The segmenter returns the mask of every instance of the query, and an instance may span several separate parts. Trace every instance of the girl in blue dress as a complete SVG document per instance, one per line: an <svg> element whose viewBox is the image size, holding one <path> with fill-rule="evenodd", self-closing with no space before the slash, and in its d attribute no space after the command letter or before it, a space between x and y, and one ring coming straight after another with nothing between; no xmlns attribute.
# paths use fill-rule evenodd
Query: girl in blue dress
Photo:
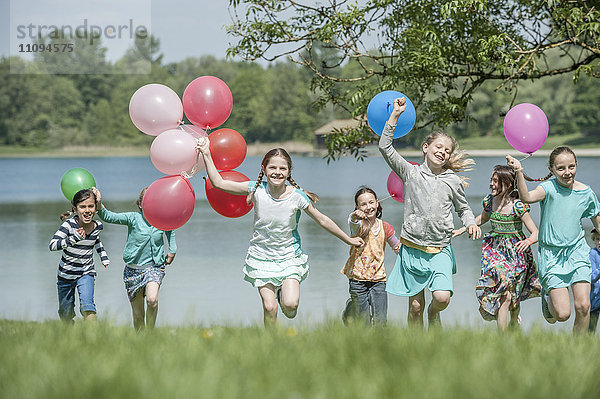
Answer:
<svg viewBox="0 0 600 399"><path fill-rule="evenodd" d="M535 179L543 182L531 191L527 188L525 175L520 162L507 154L507 164L516 171L519 196L524 203L540 202L541 210L539 233L538 262L538 272L542 288L542 312L548 323L563 322L569 319L571 311L571 304L568 290L570 286L573 294L575 314L574 332L587 331L590 317L590 289L591 269L589 255L590 248L586 242L581 219L589 217L597 230L600 225L600 203L591 188L583 183L575 180L577 162L575 154L569 147L563 146L554 149L549 156L549 175L541 179ZM555 179L547 180L554 175Z"/></svg>

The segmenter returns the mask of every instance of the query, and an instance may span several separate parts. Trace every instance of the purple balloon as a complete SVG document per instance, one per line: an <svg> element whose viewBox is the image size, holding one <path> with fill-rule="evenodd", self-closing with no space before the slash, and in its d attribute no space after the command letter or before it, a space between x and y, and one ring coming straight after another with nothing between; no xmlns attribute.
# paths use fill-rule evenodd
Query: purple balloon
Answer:
<svg viewBox="0 0 600 399"><path fill-rule="evenodd" d="M548 136L549 126L547 118L543 111L534 104L526 103L522 103L511 108L504 118L503 127L504 134L509 144L515 149L524 153L531 154L540 149L545 142Z"/></svg>
<svg viewBox="0 0 600 399"><path fill-rule="evenodd" d="M132 95L129 105L129 111L130 117L135 126L141 131L146 134L156 136L167 130L176 128L181 122L183 118L183 106L179 97L173 90L166 86L159 84L148 84L140 88Z"/></svg>
<svg viewBox="0 0 600 399"><path fill-rule="evenodd" d="M195 165L197 158L196 139L184 131L179 129L172 129L164 132L155 138L150 149L150 155L153 165L160 171L168 175L175 175L190 169Z"/></svg>

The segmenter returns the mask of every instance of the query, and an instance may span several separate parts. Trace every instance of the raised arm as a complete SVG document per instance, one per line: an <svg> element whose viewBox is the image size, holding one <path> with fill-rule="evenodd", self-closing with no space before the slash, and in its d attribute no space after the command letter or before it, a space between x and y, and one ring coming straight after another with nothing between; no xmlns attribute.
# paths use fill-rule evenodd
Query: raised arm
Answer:
<svg viewBox="0 0 600 399"><path fill-rule="evenodd" d="M523 169L520 161L509 155L506 155L507 163L511 168L515 170L516 174L517 182L517 186L520 200L526 203L533 203L541 201L545 198L545 193L544 189L540 185L533 190L529 191L527 187L523 172Z"/></svg>
<svg viewBox="0 0 600 399"><path fill-rule="evenodd" d="M406 107L406 99L402 97L394 100L394 106L390 116L384 127L379 143L379 149L383 157L394 172L403 180L407 177L408 171L411 166L409 162L404 159L394 148L392 144L394 132L398 119L404 111Z"/></svg>
<svg viewBox="0 0 600 399"><path fill-rule="evenodd" d="M202 138L198 140L197 148L202 154L208 177L213 187L231 194L238 195L248 195L248 182L236 182L228 180L224 180L214 165L210 151L210 141L206 138Z"/></svg>
<svg viewBox="0 0 600 399"><path fill-rule="evenodd" d="M323 228L344 242L349 245L361 246L364 245L363 239L359 237L350 237L334 222L327 216L323 214L314 207L311 202L305 210L305 212Z"/></svg>

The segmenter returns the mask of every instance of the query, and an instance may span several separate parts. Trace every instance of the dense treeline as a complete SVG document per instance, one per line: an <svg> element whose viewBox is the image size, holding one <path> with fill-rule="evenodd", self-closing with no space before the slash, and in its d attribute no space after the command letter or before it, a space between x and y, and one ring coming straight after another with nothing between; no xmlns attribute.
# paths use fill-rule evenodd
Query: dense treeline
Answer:
<svg viewBox="0 0 600 399"><path fill-rule="evenodd" d="M217 76L226 82L232 91L234 102L233 112L224 126L239 131L249 143L290 140L311 141L315 129L333 118L348 118L341 109L318 109L319 96L311 91L312 73L290 62L279 62L264 66L255 63L220 60L210 56L188 58L176 63L163 63L158 48L158 41L153 38L150 46L140 43L112 65L105 60L105 51L99 43L68 60L71 70L77 70L77 64L98 63L113 73L90 74L34 73L40 71L42 66L58 65L58 59L51 54L39 53L31 62L16 57L0 59L0 144L39 147L61 147L67 145L134 145L151 142L152 138L139 132L130 121L128 111L129 98L138 88L149 83L159 83L169 86L181 96L185 88L194 78L204 75ZM575 86L571 76L558 76L521 85L517 96L496 89L497 85L492 82L476 93L469 110L471 120L452 126L448 130L460 137L486 135L501 129L503 117L511 103L530 102L537 104L546 112L554 133L581 133L594 143L600 135L600 80L583 76ZM140 52L151 64L151 74L136 74L136 60L140 60ZM340 67L340 76L350 72L355 66L348 64ZM63 72L61 65L53 72ZM19 70L26 73L10 73Z"/></svg>

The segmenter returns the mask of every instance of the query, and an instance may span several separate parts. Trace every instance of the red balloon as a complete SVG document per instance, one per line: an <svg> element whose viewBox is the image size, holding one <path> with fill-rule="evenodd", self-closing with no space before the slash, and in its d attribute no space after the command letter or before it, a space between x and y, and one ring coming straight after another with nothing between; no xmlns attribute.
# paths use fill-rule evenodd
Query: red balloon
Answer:
<svg viewBox="0 0 600 399"><path fill-rule="evenodd" d="M210 148L211 155L215 165L218 170L231 170L242 164L247 152L247 146L243 137L235 130L224 128L215 131L209 134Z"/></svg>
<svg viewBox="0 0 600 399"><path fill-rule="evenodd" d="M142 203L142 207L144 216L151 225L161 230L167 231L177 229L186 223L192 215L195 204L195 194L191 185L188 180L179 175L172 175L158 179L150 185L144 196Z"/></svg>
<svg viewBox="0 0 600 399"><path fill-rule="evenodd" d="M213 187L209 179L205 179L205 187L207 200L213 209L218 213L224 216L232 218L240 217L246 214L251 210L253 206L252 204L248 205L246 202L246 196L230 194ZM223 179L239 182L249 181L249 178L239 172L231 170L219 172Z"/></svg>
<svg viewBox="0 0 600 399"><path fill-rule="evenodd" d="M233 101L231 92L228 86L219 78L212 76L202 76L192 81L186 88L183 95L183 109L187 117L193 124L205 129L212 129L224 123L230 115L233 105Z"/></svg>

